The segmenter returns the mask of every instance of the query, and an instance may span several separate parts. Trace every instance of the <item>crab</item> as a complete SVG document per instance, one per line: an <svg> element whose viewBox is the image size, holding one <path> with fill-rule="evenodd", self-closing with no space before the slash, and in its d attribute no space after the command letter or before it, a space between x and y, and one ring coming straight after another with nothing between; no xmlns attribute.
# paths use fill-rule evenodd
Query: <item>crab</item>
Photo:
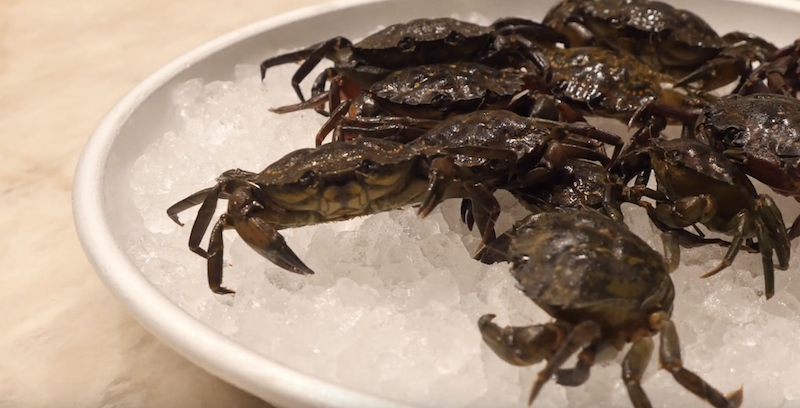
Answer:
<svg viewBox="0 0 800 408"><path fill-rule="evenodd" d="M647 146L633 150L619 161L639 161L638 166L644 167L636 183L639 194L655 199L655 206L642 202L654 224L660 229L675 238L669 242L679 254L678 246L697 246L709 244L700 235L687 232L684 228L701 223L711 231L732 236L727 253L719 264L701 277L707 278L729 267L742 248L761 252L765 283L765 295L768 300L775 294L774 269L787 270L789 262L791 249L780 209L770 196L757 193L747 176L722 154L712 147L694 139L671 139L654 138L650 140ZM658 191L645 187L651 171L655 172ZM758 246L742 245L753 238L758 238ZM774 266L773 253L777 257L778 265Z"/></svg>
<svg viewBox="0 0 800 408"><path fill-rule="evenodd" d="M210 289L216 294L226 294L234 292L222 286L223 252L222 231L233 228L251 248L281 268L304 276L313 273L288 246L278 230L282 229L349 219L417 204L425 200L429 182L428 172L439 174L436 170L442 161L440 157L426 156L405 144L379 139L362 138L357 140L327 144L315 149L300 149L286 155L259 173L235 169L224 172L213 187L202 190L176 203L167 210L168 216L182 226L176 214L198 204L202 204L190 234L189 247L194 252L208 260L208 281ZM437 178L436 198L469 197L489 208L498 206L493 196L474 184ZM213 227L207 251L199 246L210 224L219 198L228 199L228 208Z"/></svg>
<svg viewBox="0 0 800 408"><path fill-rule="evenodd" d="M291 79L292 85L300 101L306 101L299 84L323 58L331 59L334 66L323 71L317 78L312 87L312 98L324 93L328 81L336 91L343 90L349 98L355 97L361 89L368 89L370 85L395 70L411 66L464 61L485 62L504 66L524 64L529 51L537 44L548 47L566 42L565 37L557 31L532 21L519 18L502 18L487 27L450 18L421 18L404 23L391 25L355 43L343 37L336 37L300 50L272 57L260 63L262 80L269 68L282 64L303 61Z"/></svg>
<svg viewBox="0 0 800 408"><path fill-rule="evenodd" d="M792 44L779 50L751 73L745 84L739 92L743 94L750 93L780 93L794 98L800 89L800 38ZM766 85L761 81L766 80Z"/></svg>
<svg viewBox="0 0 800 408"><path fill-rule="evenodd" d="M167 208L167 215L181 226L177 214L189 208L201 204L189 238L189 249L207 259L209 287L215 294L233 293L222 285L223 229L234 229L251 248L278 266L291 272L305 275L313 273L287 245L279 230L289 228L343 220L411 206L419 206L418 215L425 218L440 202L449 198L469 198L473 204L481 234L481 246L494 239L494 223L499 213L499 204L474 171L492 179L507 177L514 168L524 168L534 161L554 162L564 154L579 151L592 158L593 150L581 151L579 147L559 147L568 130L613 142L619 151L622 143L618 136L589 127L571 126L556 122L509 118L495 111L480 111L455 121L445 122L413 143L405 144L388 140L364 137L348 141L337 141L314 148L299 149L286 155L259 173L235 169L227 171L219 177L216 186L199 191ZM228 199L228 208L212 228L208 250L201 249L200 243L210 225L219 198Z"/></svg>
<svg viewBox="0 0 800 408"><path fill-rule="evenodd" d="M596 162L575 158L569 158L558 169L554 170L552 177L538 184L521 187L505 184L502 188L509 191L525 208L533 213L550 212L566 209L593 209L619 222L624 222L621 206L622 202L628 201L638 204L638 198L630 194L627 187L622 185L615 174ZM511 261L502 254L484 248L483 253L475 256L483 263L490 264L500 261ZM471 230L474 222L469 200L464 198L461 210L462 219ZM510 234L504 234L494 240L493 246L508 244L511 238Z"/></svg>
<svg viewBox="0 0 800 408"><path fill-rule="evenodd" d="M702 89L709 91L733 82L738 78L744 78L751 72L753 63L764 61L777 49L773 44L753 34L734 32L721 37L700 17L688 11L675 8L663 2L643 0L562 0L548 12L542 23L565 33L573 46L592 44L606 47L632 55L657 71L677 79L675 87L702 81Z"/></svg>
<svg viewBox="0 0 800 408"><path fill-rule="evenodd" d="M587 381L596 356L602 350L612 348L620 352L626 343L633 343L622 362L622 377L633 406L639 408L650 407L651 403L641 385L642 377L649 363L654 347L652 336L660 334L659 363L684 387L716 408L735 408L741 405L743 397L742 387L725 396L700 377L683 366L677 329L671 319L675 290L669 274L674 268L663 257L623 224L591 210L535 213L513 232L511 242L504 248L493 245L493 250L508 253L512 263L511 270L523 293L556 320L549 323L518 327L501 327L492 321L496 315L486 314L479 319L478 326L484 341L497 356L514 366L525 366L547 361L534 382L528 401L529 406L548 380L554 377L557 383L566 386L579 386ZM561 369L562 365L580 349L575 368Z"/></svg>
<svg viewBox="0 0 800 408"><path fill-rule="evenodd" d="M530 212L554 211L556 209L569 208L585 208L597 210L617 221L622 222L624 218L621 211L621 203L625 200L623 187L615 175L596 162L573 158L567 160L557 171L551 179L541 184L519 189L508 189Z"/></svg>
<svg viewBox="0 0 800 408"><path fill-rule="evenodd" d="M693 134L694 138L714 147L739 166L749 175L764 183L780 194L793 197L800 202L800 101L794 97L777 94L754 94L743 96L734 94L722 98L705 108ZM790 240L800 236L800 216L798 216L790 227L789 234Z"/></svg>
<svg viewBox="0 0 800 408"><path fill-rule="evenodd" d="M620 136L583 123L566 123L537 118L524 117L505 110L485 110L453 117L445 121L409 145L420 150L447 151L454 154L454 164L463 169L469 169L474 176L473 180L491 191L502 188L524 188L544 183L560 171L567 158L580 158L599 162L608 168L614 164L621 150L623 142ZM462 203L462 215L468 212L470 218L477 226L482 235L491 234L489 240L494 239L493 226L499 214L499 208L487 213L487 208L466 198ZM615 146L610 158L590 144L586 144L586 138ZM503 160L488 160L489 152L504 153L496 155ZM482 245L474 256L480 257Z"/></svg>
<svg viewBox="0 0 800 408"><path fill-rule="evenodd" d="M671 122L677 121L685 124L694 123L697 116L692 114L692 108L705 105L714 96L703 93L684 94L675 90L661 88L664 76L629 55L597 47L575 47L577 48L559 49L544 52L540 60L547 60L545 86L554 97L583 115L604 117L618 120L631 126L636 125L642 127L639 132L651 137L657 135Z"/></svg>
<svg viewBox="0 0 800 408"><path fill-rule="evenodd" d="M479 63L467 62L449 63L408 67L391 73L354 98L340 103L337 93L332 91L323 93L319 99L273 109L272 112L283 113L320 106L327 102L333 107L330 117L317 135L316 142L319 146L333 129L335 140L342 140L349 134L360 134L362 128L372 129L371 137L377 137L379 132L401 141L411 141L450 116L467 113L477 110L506 109L524 115L556 120L560 118L571 121L583 120L580 114L544 95L536 94L538 82L533 74L513 69L497 69Z"/></svg>

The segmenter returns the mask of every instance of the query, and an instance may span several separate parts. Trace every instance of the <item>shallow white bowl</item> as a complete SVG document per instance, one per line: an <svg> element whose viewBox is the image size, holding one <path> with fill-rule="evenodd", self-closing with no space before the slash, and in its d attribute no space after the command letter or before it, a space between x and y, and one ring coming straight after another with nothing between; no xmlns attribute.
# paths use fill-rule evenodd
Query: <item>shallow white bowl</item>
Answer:
<svg viewBox="0 0 800 408"><path fill-rule="evenodd" d="M283 15L243 28L204 45L170 63L142 82L118 103L101 122L85 148L75 174L73 211L79 236L85 251L104 283L145 327L184 356L213 374L280 407L407 407L405 405L322 381L272 361L248 349L199 322L164 296L138 269L121 246L124 237L134 226L142 223L141 215L132 202L129 189L132 165L150 143L177 126L170 94L176 85L193 78L202 78L207 81L232 79L234 65L238 63L257 63L280 48L302 47L340 34L354 38L362 37L377 26L400 22L419 17L448 16L455 12L464 15L474 11L491 18L514 15L540 19L554 1L507 0L492 2L481 0L349 0L329 3ZM722 34L736 29L760 34L779 45L790 43L798 33L795 24L800 16L800 2L773 0L669 0L674 6L690 9L705 18Z"/></svg>

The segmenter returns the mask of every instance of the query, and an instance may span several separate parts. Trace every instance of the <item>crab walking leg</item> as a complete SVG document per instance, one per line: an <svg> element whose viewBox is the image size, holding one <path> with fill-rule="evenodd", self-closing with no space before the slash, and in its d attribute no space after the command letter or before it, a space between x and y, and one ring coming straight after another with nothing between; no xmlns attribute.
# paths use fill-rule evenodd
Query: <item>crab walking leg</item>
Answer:
<svg viewBox="0 0 800 408"><path fill-rule="evenodd" d="M552 130L569 132L610 144L614 146L613 152L609 162L606 166L607 170L615 163L624 145L623 139L618 135L595 127L583 122L569 123L555 122L542 119L536 119L536 122L544 125Z"/></svg>
<svg viewBox="0 0 800 408"><path fill-rule="evenodd" d="M730 246L723 259L718 265L708 272L700 277L702 278L707 278L716 274L730 266L737 255L744 241L744 231L749 230L748 225L753 222L748 214L746 210L741 210L734 218L731 223L733 227L731 229L736 231Z"/></svg>
<svg viewBox="0 0 800 408"><path fill-rule="evenodd" d="M425 218L447 195L448 184L456 180L460 181L462 189L466 190L473 204L472 208L476 223L482 236L478 252L487 243L492 241L495 237L494 226L500 211L500 206L493 194L483 185L474 181L474 176L470 170L456 165L452 157L440 157L432 160L429 175L429 186L418 211L418 217Z"/></svg>
<svg viewBox="0 0 800 408"><path fill-rule="evenodd" d="M215 187L211 187L199 191L182 200L171 206L167 210L167 216L180 226L185 226L178 218L178 214L190 208L202 203L208 195Z"/></svg>
<svg viewBox="0 0 800 408"><path fill-rule="evenodd" d="M500 206L496 199L491 191L481 184L469 181L465 181L464 186L469 193L470 199L472 203L472 213L482 238L472 259L480 259L486 244L491 242L496 238L495 227L496 222L500 214Z"/></svg>
<svg viewBox="0 0 800 408"><path fill-rule="evenodd" d="M559 369L556 373L556 383L566 386L579 386L586 382L589 378L591 368L594 364L597 351L597 345L590 345L582 350L578 355L578 360L575 367L570 369Z"/></svg>
<svg viewBox="0 0 800 408"><path fill-rule="evenodd" d="M277 107L268 109L271 113L284 114L294 112L307 109L323 107L328 100L329 100L329 96L327 92L317 95L313 96L309 99L305 101L294 104Z"/></svg>
<svg viewBox="0 0 800 408"><path fill-rule="evenodd" d="M602 204L605 211L610 217L616 221L623 222L624 217L622 213L621 206L622 202L619 198L622 194L623 187L618 184L609 184L604 187L603 202Z"/></svg>
<svg viewBox="0 0 800 408"><path fill-rule="evenodd" d="M334 133L338 132L340 136L335 136L334 140L342 140L341 134L350 135L354 134L359 135L364 135L375 138L385 138L392 137L396 139L399 135L406 134L412 135L400 137L404 143L411 142L439 124L442 120L397 116L380 116L378 117L368 117L342 118L336 126Z"/></svg>
<svg viewBox="0 0 800 408"><path fill-rule="evenodd" d="M696 374L682 367L679 338L674 324L664 312L658 312L650 316L650 323L652 328L660 332L659 360L661 367L671 373L677 382L688 390L717 408L737 408L741 405L743 397L743 387L724 396L717 390Z"/></svg>
<svg viewBox="0 0 800 408"><path fill-rule="evenodd" d="M328 111L325 111L324 106L319 106L315 108L316 112L324 116L329 116L330 111L341 104L340 95L340 86L342 85L343 77L335 68L331 67L326 69L317 77L312 86L312 97L324 94L328 95ZM330 83L329 91L325 91L325 83Z"/></svg>
<svg viewBox="0 0 800 408"><path fill-rule="evenodd" d="M300 88L300 84L311 71L318 65L321 60L332 52L337 51L352 44L349 40L343 37L336 37L321 43L296 52L275 57L265 60L260 67L262 80L264 79L266 71L271 67L303 59L305 57L304 61L294 74L291 80L292 86L301 102L306 100Z"/></svg>
<svg viewBox="0 0 800 408"><path fill-rule="evenodd" d="M219 183L211 189L205 198L198 212L196 220L192 227L188 244L191 251L203 257L208 257L207 252L200 247L200 243L211 222L211 220L217 207L217 203L223 186L223 183Z"/></svg>
<svg viewBox="0 0 800 408"><path fill-rule="evenodd" d="M756 210L764 224L767 231L773 231L776 235L771 234L777 259L779 264L778 269L784 270L788 269L791 252L791 240L783 222L783 217L778 206L770 196L762 194L757 198L755 206Z"/></svg>
<svg viewBox="0 0 800 408"><path fill-rule="evenodd" d="M572 331L567 336L561 346L548 361L544 369L539 372L530 393L528 400L528 405L531 405L543 386L567 360L573 354L579 349L587 346L601 337L601 330L598 324L592 321L583 321L574 327Z"/></svg>
<svg viewBox="0 0 800 408"><path fill-rule="evenodd" d="M225 229L234 228L226 214L222 214L212 230L209 245L207 261L207 278L209 287L214 293L221 294L233 294L235 292L222 286L223 272L223 258L224 248L222 234Z"/></svg>
<svg viewBox="0 0 800 408"><path fill-rule="evenodd" d="M181 212L186 210L192 207L203 203L215 187L210 187L196 192L173 205L167 209L167 216L180 226L185 226L179 220L177 215ZM256 173L246 171L239 169L232 169L223 173L218 179L218 185L226 184L233 181L240 180L245 181L256 176ZM232 190L231 186L220 186L219 193L215 193L219 198L228 199Z"/></svg>
<svg viewBox="0 0 800 408"><path fill-rule="evenodd" d="M653 340L649 337L643 337L634 343L626 355L622 363L622 377L628 392L631 402L635 408L651 408L652 406L646 394L641 386L641 379L649 364L654 347Z"/></svg>
<svg viewBox="0 0 800 408"><path fill-rule="evenodd" d="M674 89L695 82L703 80L703 90L710 91L721 87L732 82L738 77L742 78L735 92L742 88L746 78L751 75L750 60L762 62L775 52L775 46L763 39L754 35L738 32L734 32L723 36L723 40L730 43L738 43L740 44L726 49L717 57L708 61L702 66L673 85Z"/></svg>
<svg viewBox="0 0 800 408"><path fill-rule="evenodd" d="M765 295L766 299L770 299L775 294L774 265L772 257L774 251L774 247L772 239L766 230L766 228L760 221L756 220L757 230L758 244L762 259L762 267L764 272L765 284Z"/></svg>

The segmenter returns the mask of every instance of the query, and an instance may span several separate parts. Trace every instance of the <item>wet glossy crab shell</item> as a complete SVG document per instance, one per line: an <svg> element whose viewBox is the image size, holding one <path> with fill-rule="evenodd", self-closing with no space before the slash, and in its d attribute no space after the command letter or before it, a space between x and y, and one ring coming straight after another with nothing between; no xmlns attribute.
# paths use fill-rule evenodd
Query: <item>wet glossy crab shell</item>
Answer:
<svg viewBox="0 0 800 408"><path fill-rule="evenodd" d="M647 319L650 313L660 311L671 312L674 295L674 288L662 256L624 225L594 211L543 212L532 216L515 234L511 247L513 263L512 272L525 294L546 312L555 318L574 323L592 319L603 328L604 337L616 337L619 331L635 330L648 327Z"/></svg>
<svg viewBox="0 0 800 408"><path fill-rule="evenodd" d="M627 49L652 68L661 72L668 71L672 68L683 70L687 67L696 67L719 54L727 46L721 37L700 17L688 11L675 8L668 4L656 1L634 0L565 0L550 11L543 21L547 25L556 28L564 25L569 21L576 21L586 27L598 41L614 49ZM620 44L624 37L626 44Z"/></svg>
<svg viewBox="0 0 800 408"><path fill-rule="evenodd" d="M708 142L721 151L729 149L742 149L745 159L744 168L747 173L784 195L800 196L800 126L800 102L796 98L773 94L755 94L747 96L732 95L721 98L715 103L706 108L695 131Z"/></svg>
<svg viewBox="0 0 800 408"><path fill-rule="evenodd" d="M551 134L550 130L538 124L534 121L509 111L499 110L478 111L463 115L455 116L446 120L410 145L421 151L443 151L449 148L477 146L483 148L490 148L510 151L516 154L517 160L521 163L530 159L534 163L538 162L539 157L529 157L534 153L542 151ZM476 156L456 155L456 161L460 166L471 167L483 166L488 164L489 160ZM507 170L507 165L502 167Z"/></svg>
<svg viewBox="0 0 800 408"><path fill-rule="evenodd" d="M507 104L510 99L524 89L522 74L517 71L495 69L478 63L463 62L456 64L436 64L412 67L394 72L371 86L370 93L376 97L378 102L390 111L396 111L400 107L418 107L422 109L444 111L452 110L469 111L502 99Z"/></svg>
<svg viewBox="0 0 800 408"><path fill-rule="evenodd" d="M712 147L698 141L683 139L654 139L649 151L653 168L656 174L659 189L671 199L707 194L716 198L719 204L713 220L706 223L709 228L718 231L726 231L728 222L741 210L750 206L758 194L747 176L730 161Z"/></svg>
<svg viewBox="0 0 800 408"><path fill-rule="evenodd" d="M542 184L513 193L525 206L532 210L541 205L557 208L577 208L583 206L597 209L602 208L604 200L604 192L606 185L612 182L610 173L601 165L580 159L568 159L557 173L553 179Z"/></svg>
<svg viewBox="0 0 800 408"><path fill-rule="evenodd" d="M596 47L578 47L553 52L550 57L550 67L551 71L550 88L557 97L588 114L614 118L625 121L641 106L658 97L661 92L659 76L648 67L632 57Z"/></svg>
<svg viewBox="0 0 800 408"><path fill-rule="evenodd" d="M486 49L492 39L492 28L448 18L435 18L433 19L417 19L404 23L391 25L361 40L350 47L354 55L362 59L369 64L389 69L415 65L435 64L467 59Z"/></svg>

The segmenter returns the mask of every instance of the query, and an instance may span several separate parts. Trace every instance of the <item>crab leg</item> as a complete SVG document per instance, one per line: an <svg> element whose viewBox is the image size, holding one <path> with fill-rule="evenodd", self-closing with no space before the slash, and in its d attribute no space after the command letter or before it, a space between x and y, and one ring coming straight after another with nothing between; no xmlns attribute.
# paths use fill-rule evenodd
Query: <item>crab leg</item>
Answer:
<svg viewBox="0 0 800 408"><path fill-rule="evenodd" d="M765 297L768 299L774 295L775 291L774 271L775 267L772 257L774 252L776 254L779 262L778 268L782 270L788 269L788 265L790 253L790 247L788 237L786 233L785 227L782 222L782 217L776 205L769 196L761 195L757 199L755 208L759 216L756 219L756 232L758 239L758 246L761 253L765 280Z"/></svg>
<svg viewBox="0 0 800 408"><path fill-rule="evenodd" d="M635 342L626 355L622 363L622 377L628 392L632 405L636 408L648 408L652 406L646 394L641 386L641 379L649 364L654 347L653 340L649 337L645 336Z"/></svg>
<svg viewBox="0 0 800 408"><path fill-rule="evenodd" d="M731 44L738 43L724 50L719 56L707 62L699 68L686 76L672 86L681 87L694 82L703 80L703 89L708 91L716 89L734 81L737 76L743 78L735 92L744 87L744 79L751 74L751 63L757 61L764 61L778 49L767 41L755 35L738 32L726 34L722 39Z"/></svg>
<svg viewBox="0 0 800 408"><path fill-rule="evenodd" d="M574 368L570 369L561 369L556 372L556 383L566 386L579 386L586 382L589 378L591 368L594 364L598 346L593 344L583 349L578 355L578 360Z"/></svg>
<svg viewBox="0 0 800 408"><path fill-rule="evenodd" d="M741 388L724 396L717 390L696 374L686 369L682 365L679 338L674 324L665 313L659 312L651 315L650 320L651 326L660 333L659 359L661 367L671 373L677 382L700 398L707 401L716 408L737 408L741 405L743 397L743 389Z"/></svg>
<svg viewBox="0 0 800 408"><path fill-rule="evenodd" d="M542 119L533 119L538 123L540 123L552 130L563 131L573 133L609 144L615 147L609 162L606 166L608 170L617 160L624 144L623 140L619 135L597 128L586 123L579 122L573 123L566 123L558 122Z"/></svg>
<svg viewBox="0 0 800 408"><path fill-rule="evenodd" d="M429 176L429 186L418 211L418 216L424 219L447 195L447 188L450 183L460 179L462 188L466 189L472 202L476 202L480 205L476 207L473 203L473 210L475 218L482 236L478 252L486 244L495 238L494 225L499 214L500 208L499 204L494 197L491 191L481 184L474 181L474 175L467 169L455 165L452 157L440 157L432 160ZM476 211L479 207L481 211Z"/></svg>
<svg viewBox="0 0 800 408"><path fill-rule="evenodd" d="M167 216L180 226L185 226L178 218L178 214L190 208L202 203L208 195L214 188L210 187L199 191L171 206L167 210ZM223 199L228 197L223 197L219 194Z"/></svg>
<svg viewBox="0 0 800 408"><path fill-rule="evenodd" d="M209 242L209 247L207 261L207 278L209 287L214 293L223 295L236 293L235 292L222 286L223 272L223 255L224 251L222 234L225 229L234 228L226 214L222 214L212 230Z"/></svg>
<svg viewBox="0 0 800 408"><path fill-rule="evenodd" d="M411 133L416 136L404 138L407 143L441 123L441 120L419 118L400 116L382 116L373 118L369 117L343 118L337 128L340 129L340 133L349 134L353 133L360 134L365 134L371 137L389 137L401 134Z"/></svg>
<svg viewBox="0 0 800 408"><path fill-rule="evenodd" d="M313 96L307 100L296 104L286 105L274 108L269 108L268 110L273 113L284 114L312 108L322 108L329 99L329 96L327 92Z"/></svg>
<svg viewBox="0 0 800 408"><path fill-rule="evenodd" d="M208 253L200 247L200 243L204 235L210 224L217 207L217 202L224 183L219 183L213 187L205 198L198 212L197 217L190 233L189 243L189 247L191 251L205 258L208 258Z"/></svg>
<svg viewBox="0 0 800 408"><path fill-rule="evenodd" d="M742 210L734 217L731 223L735 232L731 244L722 261L715 267L705 274L700 277L703 278L707 278L716 274L730 266L733 262L743 244L745 231L750 230L749 225L753 222L748 214L746 210ZM764 251L765 244L759 241L760 250ZM765 275L774 273L771 269L771 267L769 272L765 270ZM774 292L774 288L772 288L773 294ZM771 255L770 257L770 264L771 262Z"/></svg>
<svg viewBox="0 0 800 408"><path fill-rule="evenodd" d="M759 219L763 221L766 231L772 232L772 240L775 246L775 253L779 264L778 268L782 270L788 269L791 249L790 238L783 222L783 217L778 206L770 196L762 194L756 200L755 209L759 215Z"/></svg>
<svg viewBox="0 0 800 408"><path fill-rule="evenodd" d="M266 70L274 66L302 60L304 61L294 74L291 80L292 86L301 102L306 100L300 88L300 84L305 78L319 63L323 58L329 55L333 52L352 45L351 41L343 37L336 37L326 41L298 51L270 58L262 62L260 67L262 81L265 77Z"/></svg>
<svg viewBox="0 0 800 408"><path fill-rule="evenodd" d="M577 325L568 334L559 348L548 361L544 369L539 372L530 393L528 400L528 406L532 403L544 385L566 361L573 354L579 349L588 346L601 337L601 329L594 321L583 321Z"/></svg>

